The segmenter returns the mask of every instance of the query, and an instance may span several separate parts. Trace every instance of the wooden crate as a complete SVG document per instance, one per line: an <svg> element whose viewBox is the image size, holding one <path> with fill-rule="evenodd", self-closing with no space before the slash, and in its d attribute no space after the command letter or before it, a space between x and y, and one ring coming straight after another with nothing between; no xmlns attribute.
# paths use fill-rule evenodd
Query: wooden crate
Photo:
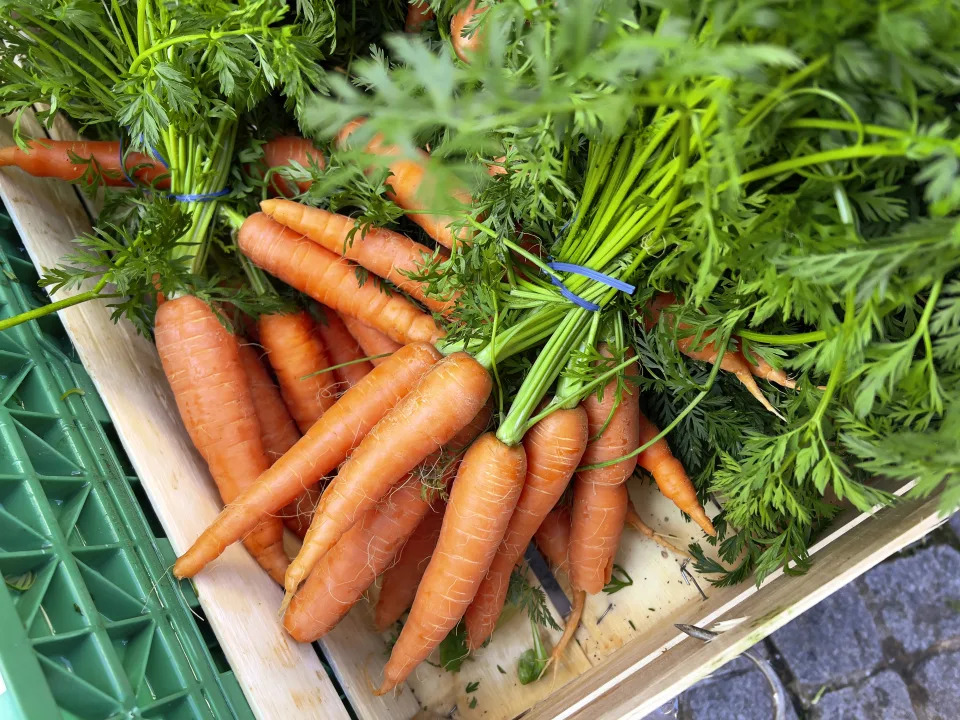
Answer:
<svg viewBox="0 0 960 720"><path fill-rule="evenodd" d="M705 597L681 575L678 561L645 538L626 530L618 560L635 582L617 594L590 597L576 641L556 675L524 687L516 680L516 659L531 643L527 618L517 614L500 624L491 643L453 675L424 664L398 692L377 699L372 693L386 658L386 638L374 633L369 605L360 603L320 645L359 717L395 720L419 715L506 720L525 713L524 718L640 718L902 547L940 524L934 499L880 510L875 517L848 510L813 549L813 568L803 577L774 573L759 589L750 583L719 590L700 580ZM221 505L204 466L183 430L153 345L125 323L113 325L104 303L87 303L63 311L60 317L81 359L102 396L128 454L176 552L183 552L217 513ZM282 593L236 545L194 580L201 604L256 716L263 719L344 718L348 716L313 647L296 643L283 633L276 613ZM0 194L37 268L50 267L71 251L71 240L90 229L89 211L94 207L70 186L7 169L0 171ZM648 523L686 543L696 532L654 488L631 487L634 502ZM709 644L688 637L674 627L675 622L725 630ZM45 135L31 117L22 120L28 134ZM10 121L1 121L0 143L10 144ZM53 129L50 136L70 137L66 126ZM466 693L467 683L480 682L475 692ZM891 489L902 495L908 485Z"/></svg>

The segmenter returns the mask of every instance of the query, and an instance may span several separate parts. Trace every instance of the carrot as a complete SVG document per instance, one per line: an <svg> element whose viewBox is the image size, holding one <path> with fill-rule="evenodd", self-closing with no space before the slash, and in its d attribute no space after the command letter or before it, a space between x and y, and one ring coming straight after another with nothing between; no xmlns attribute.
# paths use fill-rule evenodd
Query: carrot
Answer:
<svg viewBox="0 0 960 720"><path fill-rule="evenodd" d="M688 514L710 536L716 535L716 531L699 502L696 491L683 466L672 454L666 440L662 438L644 451L637 458L639 465L649 472L653 477L662 494L673 502L682 511ZM640 412L638 420L639 436L639 446L648 442L659 434L659 429Z"/></svg>
<svg viewBox="0 0 960 720"><path fill-rule="evenodd" d="M727 350L720 359L720 366L722 370L733 373L755 399L767 410L783 420L783 417L765 397L754 379L752 367L738 350ZM718 362L719 350L714 342L706 342L701 349L695 349L695 336L679 338L677 345L681 352L692 359L712 364ZM655 325L664 307L677 304L675 296L668 293L661 293L648 305L644 312L647 319L644 324L649 329ZM678 329L690 328L686 323L680 323ZM705 339L709 340L713 333L708 331Z"/></svg>
<svg viewBox="0 0 960 720"><path fill-rule="evenodd" d="M407 394L440 358L438 351L431 345L416 342L401 349L379 367L375 368L354 387L347 391L290 450L265 472L247 490L232 501L183 556L179 558L174 568L177 577L191 577L223 552L226 547L249 533L264 516L270 516L295 499L306 489L312 487L341 463L388 411Z"/></svg>
<svg viewBox="0 0 960 720"><path fill-rule="evenodd" d="M451 40L455 53L465 63L470 63L470 56L478 50L482 41L482 33L475 31L465 36L464 29L485 11L485 7L477 10L475 0L471 0L468 6L454 15L451 20L450 31Z"/></svg>
<svg viewBox="0 0 960 720"><path fill-rule="evenodd" d="M796 382L792 379L788 377L784 370L771 366L768 362L758 355L746 352L742 347L738 353L746 363L751 373L755 376L769 381L789 389L796 389Z"/></svg>
<svg viewBox="0 0 960 720"><path fill-rule="evenodd" d="M381 355L388 355L397 351L402 345L394 341L376 329L355 318L345 315L342 318L348 330L362 348L364 355L371 358L370 362L375 366L385 361L384 357L375 357Z"/></svg>
<svg viewBox="0 0 960 720"><path fill-rule="evenodd" d="M522 488L526 471L525 453L522 446L510 447L501 442L490 432L479 438L466 453L454 482L436 549L421 582L408 618L390 656L378 694L383 694L405 680L417 665L433 651L460 619L475 596L485 574L492 562L505 533Z"/></svg>
<svg viewBox="0 0 960 720"><path fill-rule="evenodd" d="M424 2L418 2L414 1L409 4L406 17L404 29L406 33L418 33L425 24L434 18L434 14L431 8Z"/></svg>
<svg viewBox="0 0 960 720"><path fill-rule="evenodd" d="M293 163L308 169L315 164L321 169L325 167L325 159L323 155L313 144L310 140L295 136L278 136L265 143L262 148L263 152L263 164L269 169L292 167ZM271 182L271 191L277 194L288 198L307 191L312 184L310 180L303 180L294 182L283 177L279 173L273 172Z"/></svg>
<svg viewBox="0 0 960 720"><path fill-rule="evenodd" d="M294 638L300 641L312 641L327 633L362 595L381 572L387 568L424 517L431 513L431 501L436 493L425 493L420 471L431 470L436 463L442 461L441 452L437 452L412 471L378 503L364 514L323 557L295 596L284 618L285 626ZM488 403L442 450L455 454L463 451L489 423L492 407ZM443 493L455 475L460 460L454 460L445 467L436 489Z"/></svg>
<svg viewBox="0 0 960 720"><path fill-rule="evenodd" d="M294 597L284 616L284 626L294 639L300 642L313 642L328 633L360 598L373 582L378 574L388 567L403 544L430 510L430 503L422 497L422 485L416 477L412 477L365 513L321 559L304 584Z"/></svg>
<svg viewBox="0 0 960 720"><path fill-rule="evenodd" d="M505 601L510 575L545 517L554 506L567 486L583 455L587 442L587 414L581 407L570 409L560 409L542 419L525 435L523 443L527 459L527 472L522 492L500 547L473 601L464 616L469 648L473 650L481 646L493 631Z"/></svg>
<svg viewBox="0 0 960 720"><path fill-rule="evenodd" d="M261 315L259 322L260 341L267 352L268 359L277 377L285 404L302 432L306 432L324 412L332 406L336 399L336 380L332 372L316 373L329 367L331 363L312 317L305 310L292 313Z"/></svg>
<svg viewBox="0 0 960 720"><path fill-rule="evenodd" d="M433 254L430 249L401 234L386 229L371 227L362 232L356 232L355 219L283 199L263 200L260 205L263 212L277 222L306 237L330 251L341 255L382 278L391 282L399 289L418 300L431 310L442 313L453 310L455 299L440 301L429 295L427 283L412 280L408 275L421 272L424 266L430 263Z"/></svg>
<svg viewBox="0 0 960 720"><path fill-rule="evenodd" d="M465 353L459 352L447 357L428 372L411 392L392 408L359 444L325 492L300 552L288 568L285 581L288 597L293 594L318 561L366 510L377 502L396 482L433 452L448 442L474 418L487 401L492 389L492 380L487 370Z"/></svg>
<svg viewBox="0 0 960 720"><path fill-rule="evenodd" d="M255 407L236 338L225 329L211 309L195 296L185 295L167 301L157 309L155 325L155 341L164 371L171 386L181 417L193 443L206 462L223 501L229 507L255 479L269 467L269 461L263 447ZM260 565L276 580L282 579L288 561L282 545L282 525L278 519L256 517L245 530L244 544Z"/></svg>
<svg viewBox="0 0 960 720"><path fill-rule="evenodd" d="M436 546L443 518L443 512L436 511L427 513L402 549L393 565L386 569L382 575L380 592L374 612L374 624L379 631L384 631L399 619L413 602L417 589Z"/></svg>
<svg viewBox="0 0 960 720"><path fill-rule="evenodd" d="M401 344L419 341L434 342L445 335L430 316L420 311L409 301L397 293L385 293L375 279L369 278L363 283L356 277L357 266L334 254L272 220L263 213L256 213L245 219L236 239L241 250L257 265L320 302L344 314L351 315L374 327Z"/></svg>
<svg viewBox="0 0 960 720"><path fill-rule="evenodd" d="M153 185L162 189L169 188L169 174L167 169L154 158L139 152L128 152L121 167L119 141L62 141L47 139L34 139L27 142L26 150L16 146L0 148L0 167L15 166L35 177L47 177L70 181L81 180L92 167L99 171L100 181L90 180L91 184L101 181L108 186L127 186L131 184L126 175L131 175L137 182Z"/></svg>
<svg viewBox="0 0 960 720"><path fill-rule="evenodd" d="M425 230L430 237L451 250L457 242L469 241L470 231L463 228L455 234L449 226L457 219L452 216L431 211L431 194L442 192L464 207L472 206L472 198L464 188L458 186L447 190L429 187L426 166L430 155L420 150L416 159L401 157L399 148L384 145L381 137L377 135L367 144L366 151L387 158L394 158L388 165L391 175L388 181L391 190L386 195L403 209L410 211L408 217ZM343 128L339 135L340 142L344 142L354 130L362 124L363 120L354 120Z"/></svg>
<svg viewBox="0 0 960 720"><path fill-rule="evenodd" d="M694 559L692 555L686 551L674 545L648 525L640 518L632 501L628 496L627 512L625 520L626 525L647 537L655 542L665 549L690 560Z"/></svg>
<svg viewBox="0 0 960 720"><path fill-rule="evenodd" d="M609 580L626 513L628 496L624 482L632 475L637 463L636 456L607 467L579 472L575 480L571 530L570 550L571 582L575 589L597 594ZM638 446L639 392L629 385L623 388L619 402L616 397L618 381L615 377L604 387L601 400L593 393L581 402L587 414L591 439L583 456L583 464L587 465L604 462L628 454ZM636 375L636 363L626 367L625 375ZM600 352L609 356L609 350L601 344Z"/></svg>
<svg viewBox="0 0 960 720"><path fill-rule="evenodd" d="M239 347L241 361L247 377L259 424L262 444L271 465L291 448L300 439L301 435L282 398L279 390L265 369L254 346L243 342ZM310 498L311 489L286 507L279 513L290 530L302 537L306 532L317 498Z"/></svg>
<svg viewBox="0 0 960 720"><path fill-rule="evenodd" d="M570 508L565 505L558 505L547 514L534 536L535 542L540 552L554 570L565 570L568 565L568 553L571 527Z"/></svg>
<svg viewBox="0 0 960 720"><path fill-rule="evenodd" d="M357 340L351 335L340 316L330 308L323 308L322 313L323 317L321 322L317 323L317 330L329 353L333 366L343 365L335 368L333 373L337 383L338 390L342 391L354 386L373 368L372 362L362 360L366 355Z"/></svg>

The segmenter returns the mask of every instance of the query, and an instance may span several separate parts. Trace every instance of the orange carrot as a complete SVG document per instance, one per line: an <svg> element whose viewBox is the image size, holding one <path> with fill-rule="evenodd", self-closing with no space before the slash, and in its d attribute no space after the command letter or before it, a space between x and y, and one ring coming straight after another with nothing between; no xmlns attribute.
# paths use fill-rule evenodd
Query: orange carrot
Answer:
<svg viewBox="0 0 960 720"><path fill-rule="evenodd" d="M783 419L781 415L765 397L754 379L752 367L759 369L759 365L753 367L737 349L726 351L720 359L720 366L722 370L733 373L750 393L765 409ZM718 359L719 351L714 342L709 341L713 331L706 333L705 339L709 340L699 349L695 349L695 336L680 338L677 344L682 353L693 359L715 365ZM645 324L648 329L655 325L664 307L675 305L677 301L674 295L667 293L661 293L643 310L646 317ZM686 323L680 323L678 329L690 328Z"/></svg>
<svg viewBox="0 0 960 720"><path fill-rule="evenodd" d="M242 343L239 348L241 361L247 377L259 424L262 443L271 465L291 448L300 439L301 435L282 398L280 391L270 377L262 363L259 354L252 344ZM287 527L302 538L305 533L318 498L310 498L311 489L302 496L286 507L279 513Z"/></svg>
<svg viewBox="0 0 960 720"><path fill-rule="evenodd" d="M492 380L486 369L464 352L452 354L437 364L405 398L395 405L358 445L325 492L300 552L288 568L285 583L288 597L293 594L318 561L354 522L408 472L433 452L447 443L475 417L487 401L492 389Z"/></svg>
<svg viewBox="0 0 960 720"><path fill-rule="evenodd" d="M431 509L430 501L437 494L433 491L425 493L420 471L432 471L435 464L443 461L442 452L436 452L410 473L378 503L364 514L323 557L295 596L284 618L285 627L299 641L312 641L327 633L360 598L377 576L392 563L397 553ZM455 454L463 451L489 423L493 407L488 403L442 450ZM459 460L455 459L444 467L438 484L430 486L443 493L455 476Z"/></svg>
<svg viewBox="0 0 960 720"><path fill-rule="evenodd" d="M639 515L632 501L628 497L627 514L625 520L625 525L639 532L655 542L665 549L690 560L694 559L690 553L676 546L645 523Z"/></svg>
<svg viewBox="0 0 960 720"><path fill-rule="evenodd" d="M561 409L542 419L525 435L523 443L527 459L527 472L522 492L501 545L474 599L464 616L469 648L473 650L481 646L493 631L505 601L510 575L545 517L555 505L568 484L582 457L587 443L587 414L581 407Z"/></svg>
<svg viewBox="0 0 960 720"><path fill-rule="evenodd" d="M568 553L571 527L570 508L565 505L558 505L551 510L544 519L534 536L537 547L540 552L554 570L566 570L568 565Z"/></svg>
<svg viewBox="0 0 960 720"><path fill-rule="evenodd" d="M418 2L414 1L409 4L406 17L404 29L406 33L417 33L428 22L434 18L434 14L431 8L424 2Z"/></svg>
<svg viewBox="0 0 960 720"><path fill-rule="evenodd" d="M450 31L451 40L455 53L465 64L470 62L470 56L478 50L482 41L482 33L475 31L469 34L464 35L464 29L484 12L486 8L476 9L475 0L471 0L468 6L454 15L451 20Z"/></svg>
<svg viewBox="0 0 960 720"><path fill-rule="evenodd" d="M300 538L304 539L314 516L316 507L319 503L322 492L322 487L312 487L305 490L294 500L283 507L277 514L283 521L285 526Z"/></svg>
<svg viewBox="0 0 960 720"><path fill-rule="evenodd" d="M354 386L374 367L370 362L361 360L366 356L358 341L351 335L340 316L334 311L325 307L322 311L323 317L321 322L317 323L317 330L329 353L333 366L344 365L334 369L333 373L337 383L337 389L341 392Z"/></svg>
<svg viewBox="0 0 960 720"><path fill-rule="evenodd" d="M27 150L14 146L0 148L0 167L15 166L35 177L47 177L70 181L81 180L91 167L97 169L102 183L108 186L127 186L131 184L126 174L143 184L155 184L160 189L169 188L169 171L154 158L139 152L128 152L121 167L120 154L120 145L118 141L58 141L44 138L27 141Z"/></svg>
<svg viewBox="0 0 960 720"><path fill-rule="evenodd" d="M784 370L771 366L768 362L758 355L749 352L741 348L739 352L740 355L746 363L751 373L755 376L769 381L789 389L796 389L796 382L792 379L788 377Z"/></svg>
<svg viewBox="0 0 960 720"><path fill-rule="evenodd" d="M456 233L449 226L457 219L449 215L431 212L431 196L442 192L459 204L469 209L473 199L464 188L458 186L449 189L431 188L426 167L430 156L425 152L419 151L416 160L401 156L401 151L393 146L384 145L382 137L377 135L367 144L366 151L387 158L395 158L389 162L390 177L388 182L392 190L386 194L395 203L409 212L408 217L422 228L438 243L450 249L458 242L467 242L471 235L470 230L462 229ZM351 133L362 124L363 120L354 120L339 133L340 142L345 142Z"/></svg>
<svg viewBox="0 0 960 720"><path fill-rule="evenodd" d="M321 559L307 580L294 597L284 616L284 627L298 642L313 642L328 633L358 600L374 581L377 575L389 566L400 548L430 509L430 504L423 498L421 482L414 476L368 510Z"/></svg>
<svg viewBox="0 0 960 720"><path fill-rule="evenodd" d="M181 417L193 443L207 463L224 503L228 506L270 466L263 446L255 407L236 338L225 329L211 309L195 296L185 295L165 302L158 308L155 323L155 338L162 365L172 389ZM288 561L282 545L282 525L278 519L256 517L245 530L244 544L260 565L276 580L282 579Z"/></svg>
<svg viewBox="0 0 960 720"><path fill-rule="evenodd" d="M639 465L652 475L662 494L673 502L682 511L688 514L708 535L716 535L716 531L699 502L696 491L683 466L672 454L665 439L662 438L644 451L637 458ZM658 428L640 412L638 420L639 436L638 447L652 440L659 432Z"/></svg>
<svg viewBox="0 0 960 720"><path fill-rule="evenodd" d="M433 253L426 247L401 234L383 228L369 227L364 232L356 231L355 219L321 209L282 199L271 199L260 202L262 211L277 222L306 237L330 251L341 255L380 277L393 283L397 288L418 300L431 310L442 313L453 310L455 299L440 301L429 295L427 283L412 280L409 275L422 272L424 266L430 264Z"/></svg>
<svg viewBox="0 0 960 720"><path fill-rule="evenodd" d="M397 351L402 345L394 341L376 329L353 317L344 314L342 318L348 330L361 347L365 356L371 358L370 362L375 366L385 361L386 357L377 357L375 356L389 355Z"/></svg>
<svg viewBox="0 0 960 720"><path fill-rule="evenodd" d="M402 549L394 564L385 570L382 575L380 592L374 613L375 626L380 631L384 631L399 619L413 602L417 589L436 546L443 518L443 511L428 512Z"/></svg>
<svg viewBox="0 0 960 720"><path fill-rule="evenodd" d="M332 372L315 373L330 367L331 363L312 317L305 310L292 313L261 315L259 322L260 341L267 353L268 359L277 377L285 404L302 432L306 432L326 410L332 406L336 399L336 380Z"/></svg>
<svg viewBox="0 0 960 720"><path fill-rule="evenodd" d="M408 393L441 357L433 345L414 343L400 349L389 360L373 370L356 385L345 393L296 444L245 491L233 500L184 555L179 558L174 568L177 577L191 577L223 552L225 548L246 535L266 516L271 516L296 498L306 489L312 487L341 463L388 411Z"/></svg>
<svg viewBox="0 0 960 720"><path fill-rule="evenodd" d="M313 144L310 140L295 136L279 136L272 139L263 145L263 164L269 169L289 167L294 163L308 169L315 164L321 169L325 167L325 159L323 155ZM272 173L271 192L288 198L307 191L312 184L310 180L302 180L294 183L278 173Z"/></svg>
<svg viewBox="0 0 960 720"><path fill-rule="evenodd" d="M340 312L357 318L381 331L395 341L403 344L417 341L434 342L445 335L431 317L419 310L409 301L397 293L385 293L373 277L361 283L356 274L357 266L277 223L261 212L248 217L241 227L237 239L240 249L257 265L320 302Z"/></svg>
<svg viewBox="0 0 960 720"><path fill-rule="evenodd" d="M501 543L522 488L526 471L525 453L522 446L511 447L502 443L490 432L479 438L466 453L454 482L437 546L418 589L411 611L384 670L384 680L377 694L383 694L403 682L420 662L424 660L458 622L473 599Z"/></svg>

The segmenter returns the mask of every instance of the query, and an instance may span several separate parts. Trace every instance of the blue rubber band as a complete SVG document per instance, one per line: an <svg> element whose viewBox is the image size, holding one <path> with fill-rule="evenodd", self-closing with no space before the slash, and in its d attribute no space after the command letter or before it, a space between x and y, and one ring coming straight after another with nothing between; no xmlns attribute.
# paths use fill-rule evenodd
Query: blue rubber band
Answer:
<svg viewBox="0 0 960 720"><path fill-rule="evenodd" d="M552 262L547 265L554 270L567 272L580 275L599 282L628 294L632 294L637 290L635 286L601 272L582 266L570 263L560 262Z"/></svg>
<svg viewBox="0 0 960 720"><path fill-rule="evenodd" d="M563 296L575 304L591 312L595 312L600 310L600 306L577 295L568 289L563 282L550 274L550 280L559 290Z"/></svg>
<svg viewBox="0 0 960 720"><path fill-rule="evenodd" d="M558 234L557 240L558 239L563 236L563 235L569 227L575 220L577 217L578 213L575 213L561 228Z"/></svg>
<svg viewBox="0 0 960 720"><path fill-rule="evenodd" d="M226 195L233 191L231 187L226 187L218 191L209 193L189 194L171 194L166 197L181 202L203 202L212 200Z"/></svg>
<svg viewBox="0 0 960 720"><path fill-rule="evenodd" d="M226 195L232 192L232 188L228 186L216 192L191 194L169 194L165 197L180 202L207 202ZM128 174L125 166L124 145L124 133L121 131L119 143L119 154L120 166L124 176L129 183L134 187L138 187L138 183ZM169 170L168 164L160 154L154 147L150 146L150 149L153 156L165 169Z"/></svg>

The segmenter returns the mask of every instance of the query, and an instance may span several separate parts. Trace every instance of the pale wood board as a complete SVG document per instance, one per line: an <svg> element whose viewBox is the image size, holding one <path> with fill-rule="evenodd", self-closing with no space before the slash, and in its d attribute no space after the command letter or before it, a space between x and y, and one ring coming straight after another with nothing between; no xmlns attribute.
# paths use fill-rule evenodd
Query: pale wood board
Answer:
<svg viewBox="0 0 960 720"><path fill-rule="evenodd" d="M138 336L128 323L113 324L104 302L83 304L59 313L65 329L108 408L119 435L176 552L183 552L220 510L220 501L201 460L189 444L151 341ZM239 545L225 552L215 565L194 580L205 613L256 716L265 720L313 717L345 718L349 717L317 656L309 646L298 645L282 632L276 613L282 594ZM71 240L90 230L89 219L72 186L57 181L32 178L16 169L0 170L0 193L34 264L39 268L52 266L72 250ZM10 121L0 120L0 144L12 144Z"/></svg>
<svg viewBox="0 0 960 720"><path fill-rule="evenodd" d="M878 511L875 516L848 511L839 518L830 533L812 547L813 565L805 575L788 575L778 570L758 588L751 583L714 590L709 601L679 613L643 638L639 638L535 707L524 717L530 720L598 720L602 718L641 718L666 702L897 551L919 539L947 520L938 513L938 497L921 501L907 501ZM722 622L730 628L708 644L676 630L674 621L708 628ZM897 491L902 495L910 484Z"/></svg>

